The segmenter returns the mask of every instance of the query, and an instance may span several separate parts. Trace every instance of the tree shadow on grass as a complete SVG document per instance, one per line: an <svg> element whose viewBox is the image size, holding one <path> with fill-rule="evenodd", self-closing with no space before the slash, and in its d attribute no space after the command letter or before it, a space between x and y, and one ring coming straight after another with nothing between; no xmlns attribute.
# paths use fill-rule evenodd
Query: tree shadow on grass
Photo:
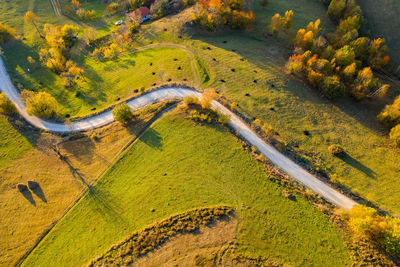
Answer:
<svg viewBox="0 0 400 267"><path fill-rule="evenodd" d="M159 133L155 130L153 128L149 128L144 135L139 138L140 142L141 141L152 148L156 149L161 150L162 146L162 142L163 140Z"/></svg>
<svg viewBox="0 0 400 267"><path fill-rule="evenodd" d="M354 168L362 172L366 175L371 178L376 179L376 174L373 170L362 164L362 163L355 159L345 152L344 152L337 156L337 157Z"/></svg>
<svg viewBox="0 0 400 267"><path fill-rule="evenodd" d="M31 191L27 189L22 191L20 189L19 192L34 206L36 206L36 203L31 192L29 192Z"/></svg>
<svg viewBox="0 0 400 267"><path fill-rule="evenodd" d="M36 195L38 197L44 202L47 203L47 200L43 191L40 185L38 183L35 188L32 190Z"/></svg>
<svg viewBox="0 0 400 267"><path fill-rule="evenodd" d="M90 187L88 192L88 196L92 201L95 205L94 207L96 211L100 214L104 216L114 223L117 224L127 224L127 223L123 218L118 210L109 203L113 203L113 200L109 197L108 197L106 193L99 189L98 188L97 186L92 186L94 187Z"/></svg>

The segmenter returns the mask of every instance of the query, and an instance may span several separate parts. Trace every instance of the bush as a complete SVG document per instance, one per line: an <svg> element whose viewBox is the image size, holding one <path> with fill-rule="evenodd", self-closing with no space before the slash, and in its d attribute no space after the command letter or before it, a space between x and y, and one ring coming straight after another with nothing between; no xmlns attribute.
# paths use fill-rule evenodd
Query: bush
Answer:
<svg viewBox="0 0 400 267"><path fill-rule="evenodd" d="M233 104L232 102L230 106L232 111L236 111L238 107L238 104L235 102L233 102Z"/></svg>
<svg viewBox="0 0 400 267"><path fill-rule="evenodd" d="M58 104L55 98L49 94L45 92L40 92L38 93L31 93L29 97L28 96L25 102L26 102L26 112L30 115L38 116L39 117L50 118L56 115L58 107Z"/></svg>
<svg viewBox="0 0 400 267"><path fill-rule="evenodd" d="M207 88L203 91L201 99L201 105L203 109L210 109L211 107L211 102L215 99L217 98L217 94L215 90L216 89L211 88Z"/></svg>
<svg viewBox="0 0 400 267"><path fill-rule="evenodd" d="M351 47L347 45L341 48L342 49L337 50L334 56L338 65L343 66L347 66L351 64L355 61L355 54Z"/></svg>
<svg viewBox="0 0 400 267"><path fill-rule="evenodd" d="M286 69L289 74L293 74L297 75L303 72L303 59L302 55L297 55L297 54L290 57L288 62L285 67L286 67Z"/></svg>
<svg viewBox="0 0 400 267"><path fill-rule="evenodd" d="M393 127L399 124L400 124L400 96L399 96L393 101L395 102L391 105L387 105L382 112L378 115L378 119L386 126L389 127Z"/></svg>
<svg viewBox="0 0 400 267"><path fill-rule="evenodd" d="M382 233L382 228L379 224L382 222L382 218L378 214L376 210L372 208L360 205L355 205L349 212L349 225L352 230L356 233L360 235L364 235L370 237L375 237Z"/></svg>
<svg viewBox="0 0 400 267"><path fill-rule="evenodd" d="M225 125L229 123L230 121L230 117L229 115L220 113L218 116L218 122L223 125Z"/></svg>
<svg viewBox="0 0 400 267"><path fill-rule="evenodd" d="M398 125L392 128L390 132L390 136L389 134L391 140L396 144L396 146L400 147L400 124L398 124Z"/></svg>
<svg viewBox="0 0 400 267"><path fill-rule="evenodd" d="M16 107L15 107L14 103L13 103L8 99L4 93L0 93L0 113L7 114L11 114L15 112L16 111Z"/></svg>
<svg viewBox="0 0 400 267"><path fill-rule="evenodd" d="M14 39L16 33L14 29L0 22L0 45L3 45L12 39Z"/></svg>
<svg viewBox="0 0 400 267"><path fill-rule="evenodd" d="M335 75L333 76L328 77L323 81L323 85L322 88L324 93L328 98L332 99L336 99L344 96L345 94L345 87L341 82L339 77Z"/></svg>
<svg viewBox="0 0 400 267"><path fill-rule="evenodd" d="M199 101L198 97L190 96L186 96L184 99L184 103L187 105L199 105L200 103L200 99Z"/></svg>
<svg viewBox="0 0 400 267"><path fill-rule="evenodd" d="M125 102L114 107L113 111L112 109L112 115L113 113L114 120L120 122L124 124L128 123L133 120L134 116L134 115L131 109Z"/></svg>
<svg viewBox="0 0 400 267"><path fill-rule="evenodd" d="M388 221L391 226L383 235L380 241L380 242L388 253L394 256L399 256L400 254L400 219L398 218L393 218L388 220Z"/></svg>
<svg viewBox="0 0 400 267"><path fill-rule="evenodd" d="M328 149L329 153L336 156L341 154L345 151L344 150L341 146L336 144L333 144L328 147Z"/></svg>

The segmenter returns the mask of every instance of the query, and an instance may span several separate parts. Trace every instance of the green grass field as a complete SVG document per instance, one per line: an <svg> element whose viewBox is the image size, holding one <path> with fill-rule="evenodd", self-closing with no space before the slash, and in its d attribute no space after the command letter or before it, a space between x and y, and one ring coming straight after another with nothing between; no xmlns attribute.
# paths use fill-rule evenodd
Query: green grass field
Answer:
<svg viewBox="0 0 400 267"><path fill-rule="evenodd" d="M207 34L179 25L179 17L171 17L152 23L146 30L158 37L157 41L170 40L180 41L175 37L182 32L186 33L189 40L184 41L203 62L211 79L207 85L215 88L230 100L239 103L239 110L250 118L259 118L273 126L282 139L303 155L303 162L312 162L326 169L332 175L336 175L336 180L356 193L377 204L382 208L394 213L400 213L400 189L397 185L397 179L400 169L398 162L400 151L389 142L387 130L377 121L376 117L387 102L383 101L369 101L358 103L348 98L333 103L323 98L319 92L287 75L284 70L284 65L291 51L285 41L262 37L262 31L248 33L232 32L217 34ZM341 144L348 154L341 158L331 157L326 148L333 143ZM314 10L313 16L324 16L325 7L316 5L313 9L302 8L294 9L295 17L298 12L306 18L306 11ZM264 23L264 16L258 15L255 26ZM167 27L169 35L161 31ZM310 131L310 135L306 136L303 131ZM272 1L270 6L280 4Z"/></svg>
<svg viewBox="0 0 400 267"><path fill-rule="evenodd" d="M169 114L159 121L145 133L99 181L83 199L57 225L24 262L24 266L72 265L76 266L84 264L121 240L130 233L156 221L175 213L179 213L191 208L221 204L232 205L236 210L239 222L237 242L240 251L252 255L264 255L282 262L295 265L320 266L324 265L341 266L349 264L349 254L338 232L319 211L315 210L310 203L300 197L296 197L296 201L287 200L278 186L267 179L263 167L246 152L230 133L218 126L202 126L183 118L179 115Z"/></svg>

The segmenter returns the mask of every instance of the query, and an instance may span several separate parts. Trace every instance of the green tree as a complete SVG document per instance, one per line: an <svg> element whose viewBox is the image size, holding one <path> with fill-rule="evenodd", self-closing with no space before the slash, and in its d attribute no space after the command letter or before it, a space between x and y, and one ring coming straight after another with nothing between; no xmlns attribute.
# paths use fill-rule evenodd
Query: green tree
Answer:
<svg viewBox="0 0 400 267"><path fill-rule="evenodd" d="M332 0L329 5L328 9L327 14L331 19L337 22L338 21L342 18L344 11L346 7L346 1L344 0Z"/></svg>
<svg viewBox="0 0 400 267"><path fill-rule="evenodd" d="M353 50L350 46L347 45L341 48L342 49L337 50L334 56L335 59L337 64L340 66L347 66L351 64L355 61L355 54Z"/></svg>
<svg viewBox="0 0 400 267"><path fill-rule="evenodd" d="M335 76L330 76L324 79L322 89L324 93L328 98L332 99L336 99L344 96L345 94L345 87L340 80L339 76L333 75Z"/></svg>
<svg viewBox="0 0 400 267"><path fill-rule="evenodd" d="M122 122L120 123L126 124L133 120L134 116L134 115L131 108L125 103L123 103L114 107L114 108L112 111L113 116L115 121Z"/></svg>

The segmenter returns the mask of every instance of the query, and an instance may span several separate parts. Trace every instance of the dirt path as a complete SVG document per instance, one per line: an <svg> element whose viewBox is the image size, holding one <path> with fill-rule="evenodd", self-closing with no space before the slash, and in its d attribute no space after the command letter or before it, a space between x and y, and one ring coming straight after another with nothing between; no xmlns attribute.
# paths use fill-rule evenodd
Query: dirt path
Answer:
<svg viewBox="0 0 400 267"><path fill-rule="evenodd" d="M214 108L227 115L231 118L229 126L235 130L238 135L242 137L255 147L267 158L278 167L313 191L317 193L331 203L346 210L351 209L356 203L356 202L332 188L317 178L295 163L272 146L264 141L254 132L237 116L217 101L213 101L212 104ZM82 120L73 122L67 125L63 123L51 122L27 114L25 110L25 106L22 102L18 92L12 83L8 74L5 68L4 62L0 58L0 90L7 95L10 100L15 104L20 115L33 125L41 129L53 132L72 132L89 130L106 125L114 121L111 111L107 111ZM140 96L127 102L128 105L134 110L140 109L157 102L176 99L182 99L187 96L194 96L201 97L200 93L194 90L176 87L172 87L156 90Z"/></svg>

